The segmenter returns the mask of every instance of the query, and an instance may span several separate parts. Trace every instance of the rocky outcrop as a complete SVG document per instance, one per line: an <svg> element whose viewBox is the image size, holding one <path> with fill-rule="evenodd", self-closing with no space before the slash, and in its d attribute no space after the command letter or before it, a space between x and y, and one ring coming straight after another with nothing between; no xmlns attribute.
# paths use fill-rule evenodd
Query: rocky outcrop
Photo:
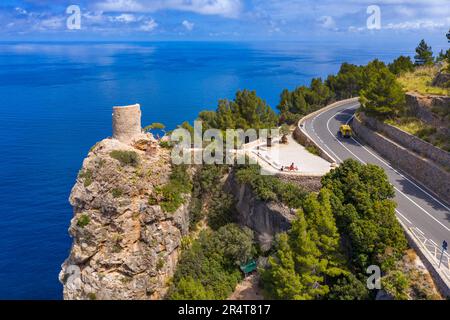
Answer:
<svg viewBox="0 0 450 320"><path fill-rule="evenodd" d="M237 220L240 224L253 230L260 245L263 250L268 250L271 246L274 238L276 234L289 230L291 226L291 222L295 219L296 215L295 211L282 204L275 202L267 202L259 200L253 192L252 187L238 182L233 172L228 177L224 187L225 191L233 195L236 201Z"/></svg>
<svg viewBox="0 0 450 320"><path fill-rule="evenodd" d="M408 112L413 116L418 118L428 124L440 130L444 131L448 133L448 119L443 118L433 111L441 109L447 111L450 107L450 96L439 96L433 95L423 96L419 94L410 92L406 94L406 104L408 108Z"/></svg>
<svg viewBox="0 0 450 320"><path fill-rule="evenodd" d="M164 296L167 289L167 281L174 273L178 257L182 236L188 233L188 216L187 203L174 213L165 213L159 205L149 205L149 197L157 186L163 185L168 181L171 170L169 151L159 147L150 135L141 135L138 149L115 139L106 139L96 145L86 158L70 197L70 202L74 210L69 232L73 239L73 245L69 256L62 266L60 280L64 285L64 299L158 299ZM130 165L111 157L111 152L116 150L134 152L138 155L138 164ZM147 149L142 147L146 142L153 147Z"/></svg>
<svg viewBox="0 0 450 320"><path fill-rule="evenodd" d="M443 72L439 72L433 80L432 82L432 86L436 86L446 88L450 85L450 73Z"/></svg>

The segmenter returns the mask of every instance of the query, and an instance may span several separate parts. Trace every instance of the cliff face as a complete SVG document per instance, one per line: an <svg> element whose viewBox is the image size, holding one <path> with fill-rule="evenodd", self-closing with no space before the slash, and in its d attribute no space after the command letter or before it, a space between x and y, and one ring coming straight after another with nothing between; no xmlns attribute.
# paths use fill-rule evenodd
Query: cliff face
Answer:
<svg viewBox="0 0 450 320"><path fill-rule="evenodd" d="M274 202L267 202L259 200L255 195L251 187L247 185L240 184L232 172L228 177L224 187L226 192L228 192L234 196L236 203L237 219L240 224L249 228L255 231L258 241L262 249L269 250L276 234L290 230L291 222L295 219L296 215L295 211L282 204Z"/></svg>
<svg viewBox="0 0 450 320"><path fill-rule="evenodd" d="M150 135L142 137L136 148L114 139L106 139L97 144L86 158L70 197L70 202L74 209L74 215L68 232L73 238L73 245L69 256L62 266L60 280L64 286L64 299L158 299L164 296L167 288L167 280L173 275L178 258L178 251L182 236L188 232L188 201L174 213L165 213L158 205L149 205L149 197L157 186L164 185L168 180L171 170L169 151L159 147ZM116 150L134 152L138 155L138 164L126 164L110 156L111 152ZM145 152L146 146L153 146Z"/></svg>

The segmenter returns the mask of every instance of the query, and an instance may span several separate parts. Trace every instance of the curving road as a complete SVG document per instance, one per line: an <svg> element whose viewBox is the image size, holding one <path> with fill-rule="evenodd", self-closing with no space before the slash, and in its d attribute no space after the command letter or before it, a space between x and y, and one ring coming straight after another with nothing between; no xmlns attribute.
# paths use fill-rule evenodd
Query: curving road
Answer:
<svg viewBox="0 0 450 320"><path fill-rule="evenodd" d="M303 123L303 127L313 140L318 144L340 163L345 159L352 158L364 163L376 164L384 169L396 191L397 213L400 220L408 228L414 227L420 233L440 247L444 239L450 243L450 205L441 200L425 187L406 174L392 167L388 161L384 159L369 147L356 138L344 139L337 136L340 125L350 122L354 116L355 110L359 107L359 103L351 102L344 105L324 111L308 119Z"/></svg>

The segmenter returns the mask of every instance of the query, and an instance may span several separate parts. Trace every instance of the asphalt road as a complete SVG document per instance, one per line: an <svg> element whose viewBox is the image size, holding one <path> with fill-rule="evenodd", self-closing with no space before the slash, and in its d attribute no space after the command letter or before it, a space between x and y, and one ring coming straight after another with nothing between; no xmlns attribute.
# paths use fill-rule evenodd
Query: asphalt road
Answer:
<svg viewBox="0 0 450 320"><path fill-rule="evenodd" d="M385 160L372 149L356 138L347 139L338 137L339 126L352 120L355 110L359 107L358 103L353 102L323 112L314 117L304 121L304 128L314 141L318 144L340 163L345 159L352 158L364 163L376 164L384 169L396 191L397 213L399 219L408 227L414 227L427 238L433 241L440 247L444 239L450 243L450 205L441 200L422 184L403 172L390 166L389 161Z"/></svg>

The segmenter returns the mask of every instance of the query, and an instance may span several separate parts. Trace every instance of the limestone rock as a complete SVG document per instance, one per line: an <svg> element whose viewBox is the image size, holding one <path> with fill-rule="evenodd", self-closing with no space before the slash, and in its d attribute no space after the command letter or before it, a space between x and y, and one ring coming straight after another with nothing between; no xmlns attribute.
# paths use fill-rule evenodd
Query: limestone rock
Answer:
<svg viewBox="0 0 450 320"><path fill-rule="evenodd" d="M69 230L73 243L70 255L64 263L59 277L64 287L64 299L158 299L163 297L167 289L167 281L174 273L179 254L178 252L182 237L188 233L188 202L173 213L164 213L160 206L149 205L149 198L155 187L167 183L171 170L169 151L157 146L151 155L128 144L115 139L106 139L97 144L85 159L81 170L70 196L70 202L74 210L74 215ZM112 158L110 154L112 150L133 151L139 155L139 163L136 167L121 164L118 160ZM141 135L140 144L157 145L151 135Z"/></svg>

